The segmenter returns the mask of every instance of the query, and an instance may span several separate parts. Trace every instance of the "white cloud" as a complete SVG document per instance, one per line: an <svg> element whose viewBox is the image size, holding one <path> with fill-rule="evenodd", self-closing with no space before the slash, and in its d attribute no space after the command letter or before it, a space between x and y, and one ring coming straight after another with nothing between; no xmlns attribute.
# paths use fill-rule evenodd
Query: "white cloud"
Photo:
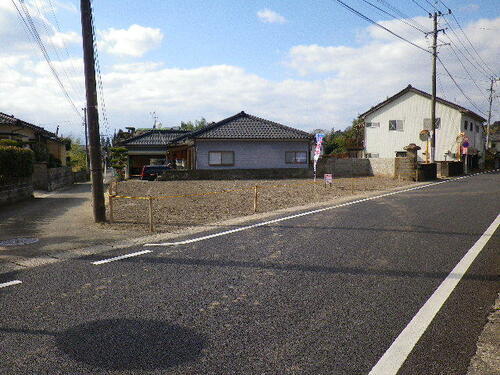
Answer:
<svg viewBox="0 0 500 375"><path fill-rule="evenodd" d="M257 12L257 15L260 20L265 23L275 23L282 24L286 22L286 18L278 13L269 9L266 8Z"/></svg>
<svg viewBox="0 0 500 375"><path fill-rule="evenodd" d="M144 27L133 23L128 29L119 29L111 28L98 32L101 38L99 42L100 47L105 51L112 54L121 55L126 55L136 57L140 57L150 50L159 47L164 37L160 29L156 28Z"/></svg>
<svg viewBox="0 0 500 375"><path fill-rule="evenodd" d="M81 36L74 32L60 32L56 31L53 35L48 36L46 35L43 37L44 41L51 43L58 48L62 48L66 47L70 44L77 43L81 43Z"/></svg>
<svg viewBox="0 0 500 375"><path fill-rule="evenodd" d="M239 67L226 65L203 66L193 69L174 69L157 62L142 61L112 65L102 72L108 116L112 127L121 128L128 125L142 127L150 124L149 112L157 111L164 126L174 126L183 121L204 117L211 122L243 111L306 130L320 128L344 128L358 114L405 87L409 83L424 90L430 90L431 56L403 42L368 27L364 30L364 40L355 46L334 45L330 46L306 45L291 47L286 63L292 78L279 81L270 80ZM36 57L37 51L18 50L13 52L0 51L0 111L13 114L29 121L44 123L72 121L61 128L64 134L81 132L81 124L63 97L45 62ZM479 20L463 27L465 31L481 56L495 71L500 71L500 42L492 30L500 28L500 18ZM466 75L449 48L444 46L440 50L440 56L470 97L483 108L487 105L482 93L467 79L460 79ZM438 95L472 109L438 65ZM83 83L81 58L73 61L54 62L57 70L65 68L78 86ZM81 95L75 103L79 109L84 103ZM412 41L421 43L414 34L408 34ZM61 76L71 94L71 85ZM478 80L485 90L488 84ZM475 78L479 74L471 69ZM76 72L70 69L74 64ZM387 24L391 28L399 26Z"/></svg>

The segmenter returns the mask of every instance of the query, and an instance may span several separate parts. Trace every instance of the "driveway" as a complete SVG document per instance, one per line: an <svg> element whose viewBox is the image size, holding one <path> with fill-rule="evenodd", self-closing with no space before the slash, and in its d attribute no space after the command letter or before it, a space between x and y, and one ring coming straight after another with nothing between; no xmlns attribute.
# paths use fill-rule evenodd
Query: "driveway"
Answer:
<svg viewBox="0 0 500 375"><path fill-rule="evenodd" d="M21 238L33 239L34 243L25 245L11 246L0 246L0 264L7 262L15 262L27 258L46 256L58 252L86 247L124 238L124 232L116 230L112 230L105 225L94 224L91 203L91 183L78 183L69 188L50 193L36 192L33 200L26 201L0 208L0 241L13 240Z"/></svg>

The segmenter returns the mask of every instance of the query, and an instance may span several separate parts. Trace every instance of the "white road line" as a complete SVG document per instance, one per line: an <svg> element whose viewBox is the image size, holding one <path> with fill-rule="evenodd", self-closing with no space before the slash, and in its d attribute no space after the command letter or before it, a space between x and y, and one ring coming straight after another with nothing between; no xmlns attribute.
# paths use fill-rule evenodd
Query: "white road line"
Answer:
<svg viewBox="0 0 500 375"><path fill-rule="evenodd" d="M469 250L412 319L369 373L369 375L395 375L398 371L420 338L450 295L467 271L470 266L490 239L500 224L500 213L474 245Z"/></svg>
<svg viewBox="0 0 500 375"><path fill-rule="evenodd" d="M108 263L119 260L137 256L153 252L150 250L143 250L145 251L141 251L124 255L106 259L98 261L92 262L93 265L98 265Z"/></svg>
<svg viewBox="0 0 500 375"><path fill-rule="evenodd" d="M437 182L406 189L379 195L336 205L292 215L280 218L262 222L251 225L212 234L205 236L187 240L175 242L157 243L152 243L146 244L143 246L172 246L181 245L203 241L209 239L226 235L267 225L284 221L325 211L348 206L364 202L410 191L422 189L428 187L445 183L453 180L447 180L445 181Z"/></svg>
<svg viewBox="0 0 500 375"><path fill-rule="evenodd" d="M0 288L2 288L14 285L20 284L23 282L19 280L12 280L14 281L10 281L5 283L0 283Z"/></svg>

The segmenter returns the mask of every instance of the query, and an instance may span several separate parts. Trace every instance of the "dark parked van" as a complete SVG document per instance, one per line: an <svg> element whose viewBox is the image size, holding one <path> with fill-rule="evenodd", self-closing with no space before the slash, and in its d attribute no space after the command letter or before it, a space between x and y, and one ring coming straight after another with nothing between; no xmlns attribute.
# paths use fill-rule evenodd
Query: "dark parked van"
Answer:
<svg viewBox="0 0 500 375"><path fill-rule="evenodd" d="M147 180L151 181L155 180L158 176L162 174L166 171L171 169L171 168L165 165L147 165L142 167L141 176L141 180Z"/></svg>

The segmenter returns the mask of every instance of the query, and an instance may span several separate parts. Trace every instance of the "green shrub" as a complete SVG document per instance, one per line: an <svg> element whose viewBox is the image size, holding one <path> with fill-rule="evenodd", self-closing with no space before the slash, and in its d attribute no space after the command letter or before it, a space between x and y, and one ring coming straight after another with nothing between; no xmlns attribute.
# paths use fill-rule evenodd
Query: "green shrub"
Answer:
<svg viewBox="0 0 500 375"><path fill-rule="evenodd" d="M21 141L9 139L0 139L0 146L10 146L21 147L23 146L23 142Z"/></svg>
<svg viewBox="0 0 500 375"><path fill-rule="evenodd" d="M4 183L7 181L19 178L32 176L33 171L33 165L34 155L31 150L12 146L0 146L0 182Z"/></svg>

